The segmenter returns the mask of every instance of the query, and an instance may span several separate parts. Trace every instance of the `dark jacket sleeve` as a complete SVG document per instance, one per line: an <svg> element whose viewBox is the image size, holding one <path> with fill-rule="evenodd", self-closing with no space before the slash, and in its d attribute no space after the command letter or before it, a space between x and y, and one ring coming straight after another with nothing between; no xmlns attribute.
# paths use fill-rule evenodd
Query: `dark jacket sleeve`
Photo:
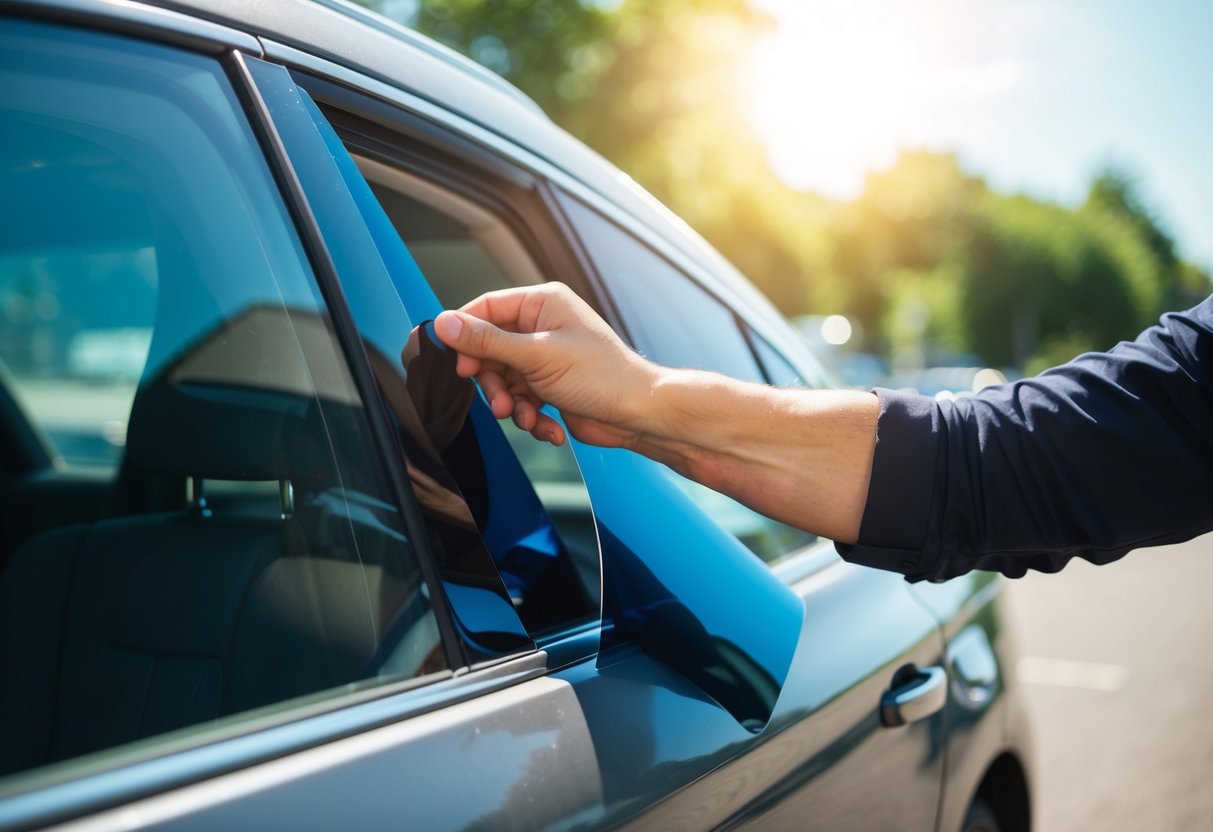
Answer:
<svg viewBox="0 0 1213 832"><path fill-rule="evenodd" d="M1073 556L1104 564L1137 547L1181 542L1213 528L1213 297L1190 311L1164 315L1158 325L1107 352L1087 354L1032 379L986 389L973 396L947 401L883 390L871 484L857 545L837 547L849 561L905 573L911 580L943 580L978 568L1018 577L1030 569L1055 573Z"/></svg>

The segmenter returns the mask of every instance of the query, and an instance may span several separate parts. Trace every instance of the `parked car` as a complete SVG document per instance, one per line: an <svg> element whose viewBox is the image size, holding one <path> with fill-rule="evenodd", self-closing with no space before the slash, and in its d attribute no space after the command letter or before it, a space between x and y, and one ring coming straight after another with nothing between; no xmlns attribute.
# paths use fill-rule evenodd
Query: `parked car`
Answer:
<svg viewBox="0 0 1213 832"><path fill-rule="evenodd" d="M442 309L498 287L561 279L588 300L636 348L665 364L701 367L764 383L820 385L826 372L772 306L692 232L501 80L418 35L341 1L0 2L0 545L0 828L329 829L1029 829L1030 748L998 578L981 573L926 587L839 561L830 543L769 520L627 451L543 446L496 420L425 326Z"/></svg>

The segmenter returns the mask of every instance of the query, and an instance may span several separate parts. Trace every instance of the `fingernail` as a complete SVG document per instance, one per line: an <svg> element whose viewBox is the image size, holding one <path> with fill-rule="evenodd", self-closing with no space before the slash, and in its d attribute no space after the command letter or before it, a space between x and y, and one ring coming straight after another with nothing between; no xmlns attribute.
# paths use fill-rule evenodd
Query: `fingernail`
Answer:
<svg viewBox="0 0 1213 832"><path fill-rule="evenodd" d="M446 343L451 344L458 341L463 328L463 322L457 314L450 312L444 312L439 315L435 321L435 329L440 338Z"/></svg>

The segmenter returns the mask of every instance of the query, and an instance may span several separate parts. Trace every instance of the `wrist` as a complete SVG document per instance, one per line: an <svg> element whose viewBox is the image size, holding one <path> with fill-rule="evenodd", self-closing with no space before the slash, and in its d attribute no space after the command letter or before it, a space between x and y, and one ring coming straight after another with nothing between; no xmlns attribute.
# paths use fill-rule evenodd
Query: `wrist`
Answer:
<svg viewBox="0 0 1213 832"><path fill-rule="evenodd" d="M749 392L748 385L715 373L697 370L656 367L652 378L648 396L641 408L641 416L631 427L648 441L689 453L699 450L712 449L718 453L735 446L744 430L745 420L741 415Z"/></svg>

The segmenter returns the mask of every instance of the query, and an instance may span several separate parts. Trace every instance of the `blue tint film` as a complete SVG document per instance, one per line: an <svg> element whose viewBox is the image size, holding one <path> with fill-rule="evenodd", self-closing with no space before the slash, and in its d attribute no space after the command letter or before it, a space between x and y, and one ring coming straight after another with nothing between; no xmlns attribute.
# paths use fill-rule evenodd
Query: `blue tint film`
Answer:
<svg viewBox="0 0 1213 832"><path fill-rule="evenodd" d="M746 549L703 514L657 463L623 450L603 449L575 443L574 448L593 501L602 539L603 575L603 628L600 664L611 664L613 649L633 642L698 685L750 730L760 730L770 717L789 669L801 633L803 602Z"/></svg>

